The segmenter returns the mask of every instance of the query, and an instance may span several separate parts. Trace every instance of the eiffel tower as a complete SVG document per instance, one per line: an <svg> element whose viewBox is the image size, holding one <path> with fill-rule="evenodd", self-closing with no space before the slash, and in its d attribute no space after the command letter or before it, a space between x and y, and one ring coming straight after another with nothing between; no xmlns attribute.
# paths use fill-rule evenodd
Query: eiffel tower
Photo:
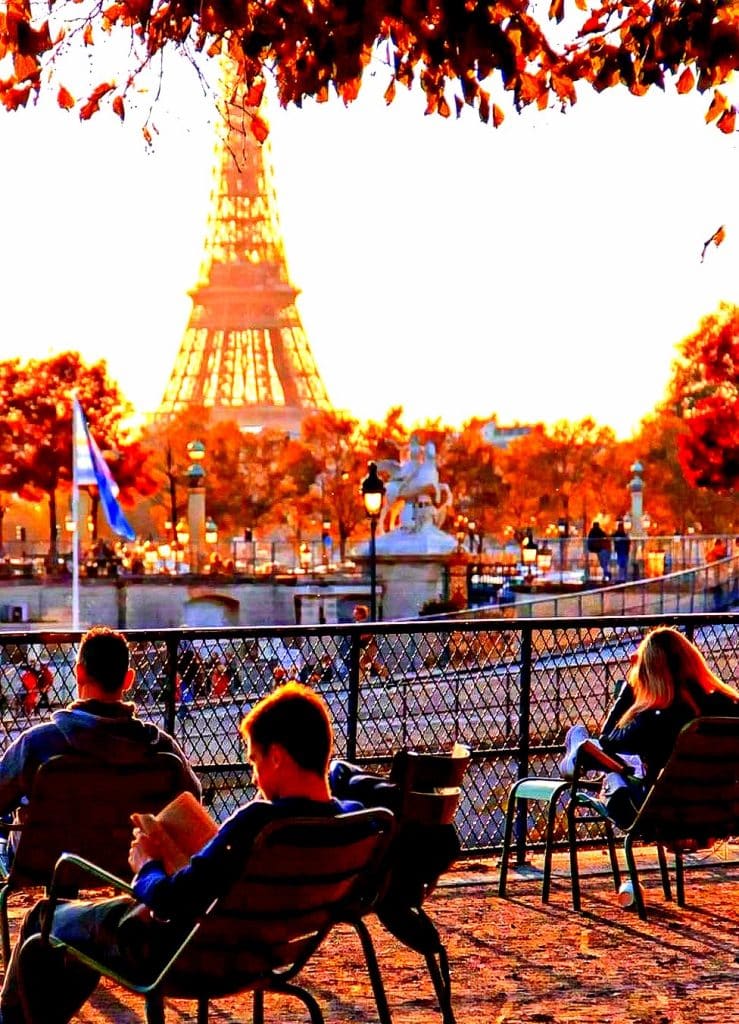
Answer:
<svg viewBox="0 0 739 1024"><path fill-rule="evenodd" d="M204 256L195 288L189 293L193 303L190 317L159 412L163 417L193 407L207 407L213 421L234 420L242 430L280 429L297 436L302 419L311 412L331 407L294 302L299 291L290 283L278 219L276 198L266 144L260 145L251 134L242 93L237 89L227 107L226 128L218 138Z"/></svg>

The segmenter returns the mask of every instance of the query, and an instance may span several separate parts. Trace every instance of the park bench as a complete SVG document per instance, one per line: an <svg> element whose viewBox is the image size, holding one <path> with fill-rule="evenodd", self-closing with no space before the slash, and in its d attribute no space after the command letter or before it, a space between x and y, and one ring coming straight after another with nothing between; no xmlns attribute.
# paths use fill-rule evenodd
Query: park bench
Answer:
<svg viewBox="0 0 739 1024"><path fill-rule="evenodd" d="M99 864L115 874L129 874L128 857L132 829L130 815L135 812L158 813L173 797L192 786L180 758L171 753L161 752L134 764L109 764L93 758L70 754L57 755L38 768L22 824L0 823L0 835L20 834L9 869L0 869L0 935L4 963L8 963L10 952L8 901L13 892L38 886L49 887L58 857L65 851L72 851ZM67 877L67 893L76 891L75 879Z"/></svg>
<svg viewBox="0 0 739 1024"><path fill-rule="evenodd" d="M29 947L48 942L146 1000L146 1024L164 1024L166 996L197 1001L197 1024L207 1024L210 1000L248 992L253 993L253 1023L264 1024L264 993L274 992L295 997L307 1008L312 1024L323 1024L323 1014L313 995L293 980L337 922L351 922L360 935L381 1022L391 1024L371 936L361 920L367 901L376 896L379 868L393 832L393 815L383 808L341 815L335 818L300 818L272 821L260 831L237 881L183 934L174 933L172 946L143 970L145 977L124 975L61 940L54 933L54 910L69 867L83 871L98 884L111 886L123 893L133 894L126 882L81 858L66 853L59 860L50 890L49 905L41 934L29 937L21 951L21 963ZM27 1018L31 1019L27 993L21 991ZM43 979L33 977L29 984L38 985Z"/></svg>

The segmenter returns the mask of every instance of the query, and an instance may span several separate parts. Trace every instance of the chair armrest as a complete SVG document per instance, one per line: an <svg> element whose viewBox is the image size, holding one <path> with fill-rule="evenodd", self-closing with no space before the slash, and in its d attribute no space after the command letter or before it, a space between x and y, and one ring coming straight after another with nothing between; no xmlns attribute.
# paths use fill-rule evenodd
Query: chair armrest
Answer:
<svg viewBox="0 0 739 1024"><path fill-rule="evenodd" d="M41 934L43 942L48 942L53 922L54 913L60 897L60 890L64 887L63 876L65 867L70 865L100 882L106 883L119 891L129 895L133 895L133 890L130 884L108 871L77 855L70 853L62 853L56 862L49 890L48 899L43 916Z"/></svg>
<svg viewBox="0 0 739 1024"><path fill-rule="evenodd" d="M585 740L580 746L577 752L575 777L580 782L580 775L584 772L595 770L625 774L629 774L629 766L618 757L607 753L596 743L591 740Z"/></svg>

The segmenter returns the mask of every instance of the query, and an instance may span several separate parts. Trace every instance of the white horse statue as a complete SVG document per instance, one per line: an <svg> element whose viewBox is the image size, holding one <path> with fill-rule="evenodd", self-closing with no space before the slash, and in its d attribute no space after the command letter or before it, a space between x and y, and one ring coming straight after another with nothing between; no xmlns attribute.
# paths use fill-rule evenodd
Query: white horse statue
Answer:
<svg viewBox="0 0 739 1024"><path fill-rule="evenodd" d="M381 520L381 528L388 532L396 528L404 505L415 502L421 495L428 494L432 499L437 509L437 525L440 526L452 501L451 489L445 484L440 484L436 458L436 445L429 440L423 449L415 433L409 441L409 457L403 464L393 460L382 460L378 462L378 471L390 474L390 478L386 486L386 510Z"/></svg>

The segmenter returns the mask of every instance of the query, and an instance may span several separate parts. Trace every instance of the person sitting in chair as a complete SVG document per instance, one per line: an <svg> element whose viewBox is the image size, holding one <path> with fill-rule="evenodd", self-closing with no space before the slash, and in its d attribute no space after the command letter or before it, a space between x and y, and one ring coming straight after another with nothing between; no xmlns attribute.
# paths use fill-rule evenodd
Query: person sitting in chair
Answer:
<svg viewBox="0 0 739 1024"><path fill-rule="evenodd" d="M8 747L0 759L0 815L14 814L18 821L23 822L23 808L28 802L37 769L58 754L79 754L110 764L139 763L156 752L171 752L179 758L183 767L183 785L200 798L201 784L176 741L156 726L136 717L134 705L124 701L124 695L134 682L134 673L130 666L130 650L124 635L106 627L96 625L83 636L79 646L75 670L78 698L66 707L53 713L50 720L27 729ZM7 850L10 856L17 843L18 832L11 832Z"/></svg>
<svg viewBox="0 0 739 1024"><path fill-rule="evenodd" d="M669 758L681 729L693 719L708 715L735 716L739 713L739 691L722 681L712 672L698 648L679 631L671 627L657 627L644 636L633 658L628 677L606 718L597 743L608 754L620 756L628 761L622 773L610 773L605 777L603 792L609 815L620 827L627 828L631 825L646 795ZM587 728L576 724L569 730L566 741L567 753L559 767L565 777L573 772L577 753L582 743L589 738Z"/></svg>
<svg viewBox="0 0 739 1024"><path fill-rule="evenodd" d="M257 798L237 810L189 863L171 875L166 874L154 839L135 828L128 861L134 873L134 900L126 896L60 904L54 916L54 934L129 972L145 970L152 957L171 944L173 928L180 933L236 880L258 833L270 821L297 816L326 817L361 809L360 803L330 797L327 772L334 738L326 704L314 691L300 683L288 682L255 705L239 726L258 791ZM33 979L25 988L30 998L33 1024L67 1024L91 995L100 979L96 971L78 962L66 962L64 954L47 945L30 946L20 956L19 951L27 937L39 931L44 905L43 899L25 916L0 995L0 1024L25 1024L18 989L22 980Z"/></svg>

